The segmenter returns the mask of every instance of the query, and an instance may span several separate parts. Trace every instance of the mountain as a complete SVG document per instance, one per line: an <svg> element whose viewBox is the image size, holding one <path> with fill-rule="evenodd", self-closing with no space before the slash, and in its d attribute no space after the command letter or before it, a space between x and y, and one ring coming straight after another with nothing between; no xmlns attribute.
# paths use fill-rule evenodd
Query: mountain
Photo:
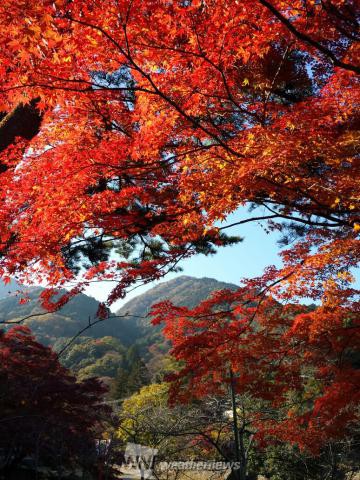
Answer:
<svg viewBox="0 0 360 480"><path fill-rule="evenodd" d="M0 299L8 297L9 295L13 295L16 291L22 288L15 280L13 280L8 284L6 284L0 280Z"/></svg>
<svg viewBox="0 0 360 480"><path fill-rule="evenodd" d="M116 315L124 315L124 319L120 319L120 323L125 331L130 335L134 333L138 338L132 337L124 338L123 341L128 344L136 341L140 344L152 344L147 335L155 335L158 337L159 328L150 327L150 319L148 315L153 305L165 300L170 300L177 306L184 306L192 308L210 296L213 291L224 289L234 290L238 288L236 285L219 281L215 279L205 277L201 278L197 278L188 276L180 276L172 280L160 283L146 292L130 300L116 312ZM131 332L127 330L128 325L133 325L134 327Z"/></svg>
<svg viewBox="0 0 360 480"><path fill-rule="evenodd" d="M187 276L180 276L169 281L163 282L152 288L146 292L132 299L117 311L116 315L122 315L129 314L137 316L147 316L153 304L169 299L177 306L185 306L191 308L195 307L199 303L209 297L212 292L216 290L227 289L236 290L237 286L229 283L221 282L215 279L206 277L198 278ZM145 323L150 323L146 319ZM140 323L144 323L141 319Z"/></svg>
<svg viewBox="0 0 360 480"><path fill-rule="evenodd" d="M86 332L87 336L98 338L105 336L112 336L129 344L129 334L133 339L146 330L150 330L150 319L146 317L154 304L169 298L175 305L193 307L206 298L215 290L227 288L236 289L236 285L217 281L211 278L196 278L188 276L181 276L174 279L160 283L146 292L132 299L115 313L126 318L113 318L97 324ZM44 288L40 287L24 287L28 298L28 302L20 304L19 300L21 296L16 291L22 288L15 281L8 285L0 284L0 320L15 321L32 315L25 323L30 326L34 334L44 343L51 344L61 337L70 337L74 335L82 328L87 325L89 317L93 319L99 304L95 299L84 294L80 294L73 298L57 312L45 314L39 302L39 297Z"/></svg>
<svg viewBox="0 0 360 480"><path fill-rule="evenodd" d="M152 327L147 316L153 304L169 298L175 305L193 307L206 298L215 290L227 288L236 289L236 285L225 283L209 278L195 278L187 276L181 276L172 280L161 283L142 294L128 301L116 314L125 318L111 318L99 323L84 332L83 336L75 341L62 357L65 364L71 368L82 377L93 374L112 377L121 363L128 348L135 344L139 349L140 354L146 359L150 360L149 346L156 346L165 353L168 349L161 334L161 327ZM41 308L39 297L44 288L40 287L27 287L28 302L19 304L18 285L14 283L9 290L8 285L0 289L0 321L17 321L29 316L32 316L25 321L39 341L47 345L51 345L59 352L76 334L88 324L89 317L93 319L98 309L98 302L93 298L83 294L77 295L58 311L53 313L47 313Z"/></svg>
<svg viewBox="0 0 360 480"><path fill-rule="evenodd" d="M3 296L0 300L0 321L8 321L15 322L30 316L24 323L29 326L36 337L43 343L49 345L53 345L61 338L71 338L87 325L89 317L93 319L96 314L99 304L97 300L84 294L80 294L73 298L63 307L59 311L52 313L46 313L40 304L39 298L41 293L44 289L41 287L26 287L26 293L28 298L26 303L19 304L19 301L22 296L15 293ZM117 318L107 322L105 321L97 324L93 327L86 331L86 335L93 338L100 338L106 336L114 336L121 340L121 331L117 324Z"/></svg>

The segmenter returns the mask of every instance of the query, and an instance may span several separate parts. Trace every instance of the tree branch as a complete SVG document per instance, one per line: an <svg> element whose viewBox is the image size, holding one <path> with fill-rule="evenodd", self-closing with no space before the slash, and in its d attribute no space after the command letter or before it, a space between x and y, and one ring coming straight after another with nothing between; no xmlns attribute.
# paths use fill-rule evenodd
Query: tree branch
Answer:
<svg viewBox="0 0 360 480"><path fill-rule="evenodd" d="M360 74L360 67L352 64L346 63L338 59L332 51L318 42L313 39L304 33L297 30L293 24L267 0L259 0L260 3L265 7L284 24L293 35L301 41L310 45L330 59L334 66L342 68L346 70L354 72Z"/></svg>

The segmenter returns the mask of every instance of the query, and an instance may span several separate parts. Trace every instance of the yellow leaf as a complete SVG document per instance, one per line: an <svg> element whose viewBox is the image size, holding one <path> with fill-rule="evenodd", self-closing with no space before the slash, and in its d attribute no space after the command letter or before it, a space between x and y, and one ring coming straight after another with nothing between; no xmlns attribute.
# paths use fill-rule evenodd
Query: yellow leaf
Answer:
<svg viewBox="0 0 360 480"><path fill-rule="evenodd" d="M294 131L295 127L295 125L290 122L288 122L287 125L287 127L291 132Z"/></svg>

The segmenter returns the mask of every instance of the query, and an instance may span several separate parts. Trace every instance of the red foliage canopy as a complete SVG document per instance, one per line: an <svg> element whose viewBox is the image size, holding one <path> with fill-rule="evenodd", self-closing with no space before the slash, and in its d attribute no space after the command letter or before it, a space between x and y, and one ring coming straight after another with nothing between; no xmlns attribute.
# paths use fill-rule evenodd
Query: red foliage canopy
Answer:
<svg viewBox="0 0 360 480"><path fill-rule="evenodd" d="M324 376L322 401L327 402L329 419L334 408L328 400L341 397L339 391L353 392L352 382L357 378L351 367L343 367L342 349L351 348L358 335L359 308L352 285L351 270L359 263L360 199L359 164L359 2L355 0L294 1L270 0L192 0L108 0L3 1L0 7L0 63L1 67L0 108L9 113L30 103L44 115L39 133L33 137L21 129L17 140L3 142L1 157L0 225L1 273L32 281L45 280L53 288L74 282L75 289L53 306L50 301L52 290L44 300L47 308L56 308L91 281L114 280L118 283L108 299L108 305L123 295L132 283L161 277L185 257L227 242L217 222L247 203L263 208L254 219L268 221L269 230L282 230L292 247L282 252L283 268L268 270L263 277L249 283L250 292L266 291L282 302L309 296L321 305L315 312L303 311L303 307L280 307L284 309L300 309L280 337L284 348L297 353L287 361L299 383L299 354ZM265 332L252 332L249 355L254 354L256 341L265 358ZM250 327L236 320L222 329L241 337L241 329ZM7 114L0 123L0 135L8 129L14 116ZM269 327L271 333L272 313L267 311ZM109 255L111 248L116 248L119 255ZM251 216L237 223L253 221ZM211 316L205 305L204 315Z"/></svg>
<svg viewBox="0 0 360 480"><path fill-rule="evenodd" d="M341 438L358 419L358 408L360 400L360 371L357 366L360 337L357 312L341 307L331 309L324 307L314 308L297 304L280 304L264 290L258 291L259 283L253 281L246 284L236 292L225 290L218 292L195 308L177 307L168 302L161 303L153 308L154 324L165 322L163 333L172 345L171 353L180 362L181 370L168 378L172 383L170 400L187 402L191 397L200 398L213 393L220 395L227 394L233 371L237 393L250 395L256 400L264 400L276 413L266 417L259 415L259 421L253 425L258 440L276 439L296 443L315 452L332 439Z"/></svg>
<svg viewBox="0 0 360 480"><path fill-rule="evenodd" d="M1 410L0 421L0 456L2 469L11 468L27 456L31 456L36 462L50 466L69 465L73 462L89 466L95 459L95 438L101 438L102 424L109 412L106 406L99 404L106 388L93 378L79 383L59 362L55 353L48 348L36 342L27 327L18 326L0 334L0 369L1 387L0 406Z"/></svg>

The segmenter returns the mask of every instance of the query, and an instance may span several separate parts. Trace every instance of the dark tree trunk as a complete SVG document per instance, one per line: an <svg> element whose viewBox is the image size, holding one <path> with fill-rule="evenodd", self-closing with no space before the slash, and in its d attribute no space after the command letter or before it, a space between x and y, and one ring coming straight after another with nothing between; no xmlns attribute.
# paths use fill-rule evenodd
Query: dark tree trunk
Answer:
<svg viewBox="0 0 360 480"><path fill-rule="evenodd" d="M27 104L20 104L12 111L8 113L2 114L2 118L0 121L0 152L4 150L13 143L16 137L21 137L29 140L33 138L39 131L42 118L42 115L37 107L39 100L38 98L32 100ZM0 164L0 169L5 172L6 166Z"/></svg>

